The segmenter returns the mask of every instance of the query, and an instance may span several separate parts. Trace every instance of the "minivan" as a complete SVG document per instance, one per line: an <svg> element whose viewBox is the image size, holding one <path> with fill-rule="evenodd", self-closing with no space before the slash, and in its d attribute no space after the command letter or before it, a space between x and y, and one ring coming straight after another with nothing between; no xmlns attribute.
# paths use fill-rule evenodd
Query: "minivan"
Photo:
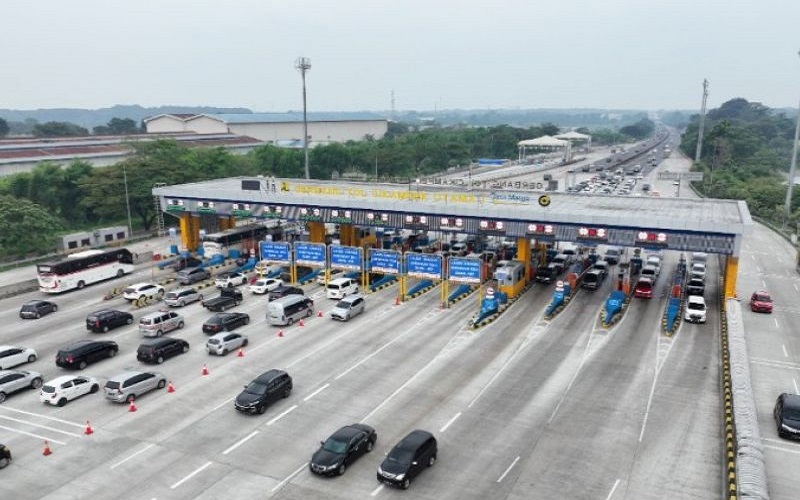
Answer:
<svg viewBox="0 0 800 500"><path fill-rule="evenodd" d="M423 430L414 430L405 437L387 454L386 458L377 469L377 480L382 483L407 489L410 485L411 480L426 468L433 466L436 460L438 451L436 439L431 433Z"/></svg>
<svg viewBox="0 0 800 500"><path fill-rule="evenodd" d="M342 298L330 312L330 318L345 321L363 312L365 308L365 300L361 293Z"/></svg>
<svg viewBox="0 0 800 500"><path fill-rule="evenodd" d="M272 325L291 325L296 321L304 317L310 317L313 313L313 301L305 296L292 294L271 301L267 306L266 318L268 323Z"/></svg>
<svg viewBox="0 0 800 500"><path fill-rule="evenodd" d="M211 275L207 269L198 267L187 268L180 271L176 274L176 278L179 284L188 285L205 280L210 279Z"/></svg>
<svg viewBox="0 0 800 500"><path fill-rule="evenodd" d="M330 299L341 299L348 295L354 294L359 292L359 288L357 280L350 278L339 278L329 282L326 288L327 297Z"/></svg>
<svg viewBox="0 0 800 500"><path fill-rule="evenodd" d="M606 276L606 272L601 269L591 269L585 273L581 282L581 287L590 290L595 290L599 288L602 284Z"/></svg>
<svg viewBox="0 0 800 500"><path fill-rule="evenodd" d="M293 386L293 382L291 376L284 371L276 369L272 369L259 376L250 383L244 389L235 399L234 406L236 410L248 413L256 413L263 414L269 405L282 398L288 397L291 393Z"/></svg>
<svg viewBox="0 0 800 500"><path fill-rule="evenodd" d="M189 343L185 340L172 337L164 337L156 339L149 340L141 344L137 350L137 360L141 362L161 364L165 360L175 356L189 351Z"/></svg>
<svg viewBox="0 0 800 500"><path fill-rule="evenodd" d="M178 307L182 307L190 303L203 300L203 295L193 288L183 288L176 290L170 291L165 295L164 302L169 306Z"/></svg>
<svg viewBox="0 0 800 500"><path fill-rule="evenodd" d="M145 337L159 337L164 333L177 329L182 329L184 326L184 321L181 315L173 311L160 311L145 315L140 319L139 330Z"/></svg>
<svg viewBox="0 0 800 500"><path fill-rule="evenodd" d="M166 379L161 373L153 372L127 371L109 378L104 387L104 393L106 398L115 402L132 402L141 395L152 390L165 388L166 383Z"/></svg>
<svg viewBox="0 0 800 500"><path fill-rule="evenodd" d="M107 332L111 329L124 325L129 325L133 323L133 315L127 312L115 310L104 309L89 314L86 319L86 326L88 330L95 332Z"/></svg>
<svg viewBox="0 0 800 500"><path fill-rule="evenodd" d="M69 345L59 350L56 356L56 365L63 368L73 368L84 369L87 365L99 360L115 356L119 349L118 344L114 341L80 340Z"/></svg>

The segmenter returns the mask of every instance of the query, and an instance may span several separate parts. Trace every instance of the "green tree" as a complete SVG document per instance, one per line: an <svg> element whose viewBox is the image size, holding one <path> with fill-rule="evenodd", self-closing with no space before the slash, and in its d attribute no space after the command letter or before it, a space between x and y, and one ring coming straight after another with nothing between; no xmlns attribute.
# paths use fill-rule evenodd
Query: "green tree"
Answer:
<svg viewBox="0 0 800 500"><path fill-rule="evenodd" d="M41 124L36 124L33 128L33 134L37 137L55 137L78 136L85 136L89 135L89 131L85 128L72 123L51 121Z"/></svg>
<svg viewBox="0 0 800 500"><path fill-rule="evenodd" d="M135 121L129 118L120 118L114 117L105 125L97 126L93 128L93 135L115 135L136 134L141 132Z"/></svg>
<svg viewBox="0 0 800 500"><path fill-rule="evenodd" d="M3 229L0 233L0 254L8 256L22 256L32 253L45 253L51 251L54 247L54 237L62 228L62 224L58 218L42 207L26 199L5 195L0 195L0 225Z"/></svg>
<svg viewBox="0 0 800 500"><path fill-rule="evenodd" d="M9 132L9 126L6 120L2 118L0 118L0 137L5 137Z"/></svg>

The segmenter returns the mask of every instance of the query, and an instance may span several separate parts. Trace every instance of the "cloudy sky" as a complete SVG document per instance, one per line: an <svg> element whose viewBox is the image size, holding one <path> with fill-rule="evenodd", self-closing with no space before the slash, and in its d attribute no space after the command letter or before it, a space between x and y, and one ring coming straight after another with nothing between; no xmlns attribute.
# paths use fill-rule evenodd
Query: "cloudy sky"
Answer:
<svg viewBox="0 0 800 500"><path fill-rule="evenodd" d="M800 1L792 0L478 0L224 0L2 0L0 27L4 41L0 56L0 108L107 107L115 104L243 106L258 111L281 111L302 109L300 76L293 66L297 56L308 56L313 64L308 77L309 109L319 111L387 110L394 89L397 110L575 107L661 109L698 109L703 78L710 79L710 107L739 96L775 107L796 107L800 94Z"/></svg>

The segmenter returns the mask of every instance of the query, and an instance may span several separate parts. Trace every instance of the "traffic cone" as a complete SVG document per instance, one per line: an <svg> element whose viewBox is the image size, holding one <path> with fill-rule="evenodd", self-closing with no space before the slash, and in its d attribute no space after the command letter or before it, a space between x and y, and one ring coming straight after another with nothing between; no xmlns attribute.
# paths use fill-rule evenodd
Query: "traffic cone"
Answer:
<svg viewBox="0 0 800 500"><path fill-rule="evenodd" d="M400 298L398 295L395 300L395 305L400 305Z"/></svg>
<svg viewBox="0 0 800 500"><path fill-rule="evenodd" d="M209 371L206 365L204 364L201 372L203 376L209 375Z"/></svg>
<svg viewBox="0 0 800 500"><path fill-rule="evenodd" d="M323 317L323 312L320 310L318 310L317 317Z"/></svg>
<svg viewBox="0 0 800 500"><path fill-rule="evenodd" d="M94 432L91 426L89 421L87 419L86 423L86 427L84 433L86 435L90 435Z"/></svg>
<svg viewBox="0 0 800 500"><path fill-rule="evenodd" d="M299 322L299 326L302 327L306 326L304 325L304 321L301 319Z"/></svg>
<svg viewBox="0 0 800 500"><path fill-rule="evenodd" d="M175 389L173 384L170 380L168 383L167 390L168 393L174 393L175 391Z"/></svg>
<svg viewBox="0 0 800 500"><path fill-rule="evenodd" d="M277 334L278 337L284 337L284 335L283 330L279 330Z"/></svg>
<svg viewBox="0 0 800 500"><path fill-rule="evenodd" d="M242 348L240 347L237 354L237 357L244 357L244 352Z"/></svg>
<svg viewBox="0 0 800 500"><path fill-rule="evenodd" d="M49 447L49 444L47 440L45 440L44 443L44 447L43 454L44 456L48 456L52 454L52 452Z"/></svg>
<svg viewBox="0 0 800 500"><path fill-rule="evenodd" d="M128 412L136 412L137 410L137 408L133 399L131 399Z"/></svg>

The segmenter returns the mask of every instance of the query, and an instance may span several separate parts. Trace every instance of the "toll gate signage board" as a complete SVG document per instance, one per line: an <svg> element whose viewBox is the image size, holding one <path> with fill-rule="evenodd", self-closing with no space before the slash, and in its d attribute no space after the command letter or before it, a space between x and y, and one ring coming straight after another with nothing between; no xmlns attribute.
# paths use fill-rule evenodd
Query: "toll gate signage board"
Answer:
<svg viewBox="0 0 800 500"><path fill-rule="evenodd" d="M322 243L294 242L295 259L295 263L299 265L303 265L324 267L326 264L326 260L325 245Z"/></svg>
<svg viewBox="0 0 800 500"><path fill-rule="evenodd" d="M471 258L448 258L448 280L455 282L481 284L481 276L482 260Z"/></svg>
<svg viewBox="0 0 800 500"><path fill-rule="evenodd" d="M360 270L362 269L363 256L363 249L359 247L355 247L339 245L330 245L329 248L331 269Z"/></svg>
<svg viewBox="0 0 800 500"><path fill-rule="evenodd" d="M369 270L372 272L379 272L396 275L400 273L400 253L396 251L371 249L369 253Z"/></svg>
<svg viewBox="0 0 800 500"><path fill-rule="evenodd" d="M290 244L285 242L280 242L262 241L259 246L261 254L261 259L265 260L269 263L291 264L291 259Z"/></svg>
<svg viewBox="0 0 800 500"><path fill-rule="evenodd" d="M442 256L436 254L414 253L406 253L406 267L408 276L429 279L442 279Z"/></svg>

